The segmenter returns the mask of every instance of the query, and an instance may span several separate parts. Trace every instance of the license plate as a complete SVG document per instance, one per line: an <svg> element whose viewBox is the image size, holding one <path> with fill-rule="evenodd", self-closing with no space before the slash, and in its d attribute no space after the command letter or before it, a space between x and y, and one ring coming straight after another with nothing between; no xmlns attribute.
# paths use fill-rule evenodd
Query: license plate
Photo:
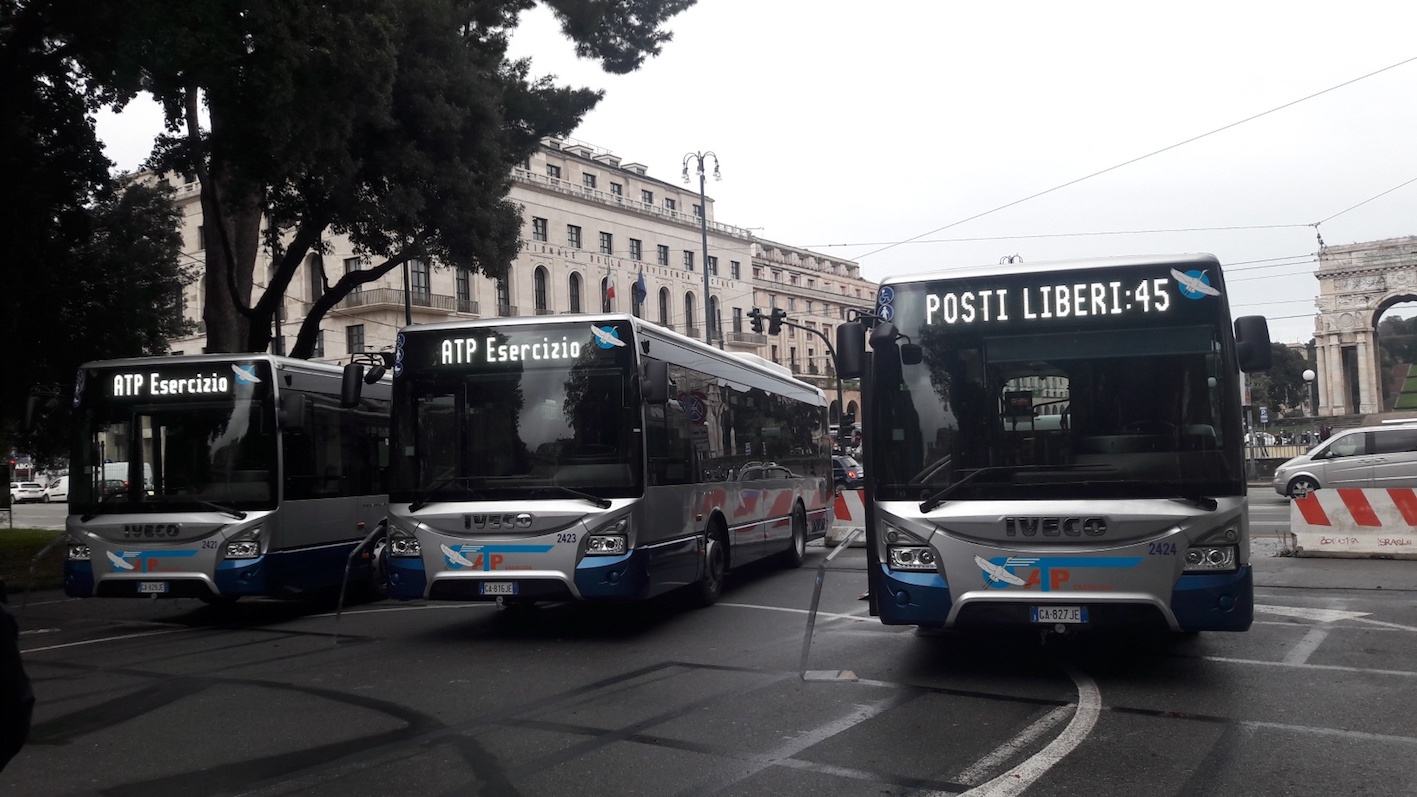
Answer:
<svg viewBox="0 0 1417 797"><path fill-rule="evenodd" d="M517 582L481 582L480 587L480 594L497 596L504 595L517 595Z"/></svg>
<svg viewBox="0 0 1417 797"><path fill-rule="evenodd" d="M138 594L159 594L168 592L168 583L164 581L140 581L138 584Z"/></svg>
<svg viewBox="0 0 1417 797"><path fill-rule="evenodd" d="M1083 606L1031 606L1030 610L1031 622L1036 623L1053 624L1051 623L1080 624L1088 622L1087 607Z"/></svg>

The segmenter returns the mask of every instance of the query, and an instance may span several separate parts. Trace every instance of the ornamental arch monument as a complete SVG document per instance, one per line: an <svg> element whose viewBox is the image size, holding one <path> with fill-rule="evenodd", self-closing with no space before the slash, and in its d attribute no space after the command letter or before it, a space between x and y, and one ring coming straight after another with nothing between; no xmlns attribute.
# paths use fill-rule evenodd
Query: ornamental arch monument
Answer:
<svg viewBox="0 0 1417 797"><path fill-rule="evenodd" d="M1385 409L1376 327L1381 315L1394 304L1417 301L1417 235L1400 238L1321 248L1316 276L1320 282L1314 339L1320 416L1379 413Z"/></svg>

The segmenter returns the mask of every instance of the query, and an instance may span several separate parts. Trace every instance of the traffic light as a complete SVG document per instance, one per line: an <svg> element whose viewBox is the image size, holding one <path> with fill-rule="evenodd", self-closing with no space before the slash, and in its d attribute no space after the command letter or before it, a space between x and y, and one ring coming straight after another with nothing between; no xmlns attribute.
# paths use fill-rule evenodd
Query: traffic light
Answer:
<svg viewBox="0 0 1417 797"><path fill-rule="evenodd" d="M751 327L753 332L759 334L763 333L763 318L760 310L753 308L747 314L751 321Z"/></svg>
<svg viewBox="0 0 1417 797"><path fill-rule="evenodd" d="M782 323L786 315L786 311L780 308L773 308L769 322L768 335L778 335L781 330Z"/></svg>

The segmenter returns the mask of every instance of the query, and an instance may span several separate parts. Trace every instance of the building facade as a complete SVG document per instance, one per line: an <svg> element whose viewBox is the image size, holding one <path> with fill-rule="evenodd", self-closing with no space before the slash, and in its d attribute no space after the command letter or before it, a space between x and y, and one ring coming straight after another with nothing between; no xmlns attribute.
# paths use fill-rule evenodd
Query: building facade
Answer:
<svg viewBox="0 0 1417 797"><path fill-rule="evenodd" d="M714 221L713 202L692 187L651 178L643 164L623 162L612 153L575 141L546 138L537 152L514 170L510 200L523 207L523 244L503 281L431 263L411 262L406 275L398 269L346 296L322 321L315 359L346 363L352 353L390 350L406 316L413 322L608 311L628 312L692 337L706 338L705 312L713 314L715 345L764 357L821 386L833 402L832 419L837 419L836 381L827 343L852 309L872 309L877 285L861 277L857 263L756 237L749 230ZM345 238L330 235L327 255L309 255L286 293L273 351L282 352L292 343L311 304L345 272L368 267ZM184 255L192 262L202 264L204 241L198 185L189 182L177 190L184 213ZM184 314L199 325L197 335L174 343L174 353L203 351L204 279L185 289ZM782 307L789 322L776 336L752 331L747 313L755 307L765 312ZM258 292L269 282L269 259L263 256L254 275ZM841 406L856 414L860 395L854 389L843 394ZM644 301L636 301L636 285L643 279ZM703 239L706 225L708 258L705 263ZM709 297L704 301L706 271Z"/></svg>

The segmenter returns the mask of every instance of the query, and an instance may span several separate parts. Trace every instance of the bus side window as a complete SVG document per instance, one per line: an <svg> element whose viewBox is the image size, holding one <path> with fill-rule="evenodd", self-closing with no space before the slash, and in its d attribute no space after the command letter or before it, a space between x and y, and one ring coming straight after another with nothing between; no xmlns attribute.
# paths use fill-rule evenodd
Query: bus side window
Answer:
<svg viewBox="0 0 1417 797"><path fill-rule="evenodd" d="M651 485L689 484L694 482L694 456L691 433L686 415L678 401L671 399L666 405L647 405L646 410L646 442L649 461L648 478Z"/></svg>

